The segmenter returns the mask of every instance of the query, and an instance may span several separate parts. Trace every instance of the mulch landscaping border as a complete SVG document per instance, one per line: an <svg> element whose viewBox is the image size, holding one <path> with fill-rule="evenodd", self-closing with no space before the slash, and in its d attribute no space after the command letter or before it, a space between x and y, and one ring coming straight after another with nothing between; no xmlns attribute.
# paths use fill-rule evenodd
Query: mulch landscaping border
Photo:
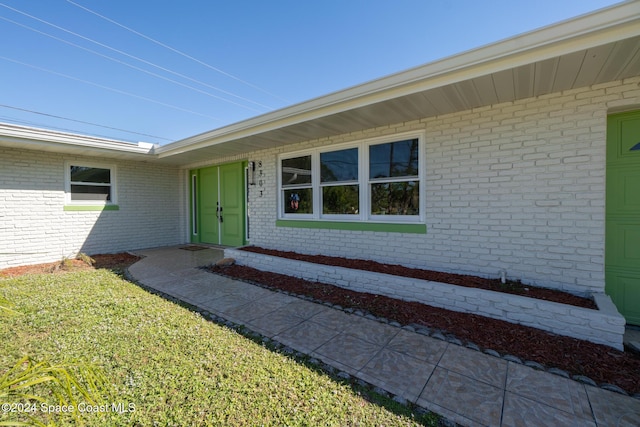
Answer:
<svg viewBox="0 0 640 427"><path fill-rule="evenodd" d="M353 291L335 286L237 265L213 266L203 267L211 272L308 299L365 316L373 316L379 320L407 328L412 328L417 332L482 351L486 353L585 383L640 398L640 359L631 354L616 350L610 347L568 337L564 337L533 328L472 314L452 311L426 305L421 303L404 301L384 296Z"/></svg>

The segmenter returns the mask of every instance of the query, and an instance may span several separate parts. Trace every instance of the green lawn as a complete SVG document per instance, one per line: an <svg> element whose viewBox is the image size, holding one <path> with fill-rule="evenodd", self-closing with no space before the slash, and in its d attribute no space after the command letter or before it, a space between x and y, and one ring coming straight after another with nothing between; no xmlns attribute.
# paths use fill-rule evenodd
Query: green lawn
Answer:
<svg viewBox="0 0 640 427"><path fill-rule="evenodd" d="M21 315L0 318L0 376L25 355L55 363L72 361L94 364L106 375L108 385L101 398L109 411L99 407L97 412L75 412L86 425L104 426L232 425L413 425L421 423L438 423L435 417L414 417L409 410L387 399L366 395L366 390L332 378L311 366L274 351L231 330L208 321L197 314L145 291L108 270L97 270L59 274L30 275L0 280L0 296L6 297ZM73 420L66 415L43 414L39 406L36 413L45 423L53 420L62 426ZM19 418L17 413L0 413L0 422ZM132 411L117 412L112 409L136 409Z"/></svg>

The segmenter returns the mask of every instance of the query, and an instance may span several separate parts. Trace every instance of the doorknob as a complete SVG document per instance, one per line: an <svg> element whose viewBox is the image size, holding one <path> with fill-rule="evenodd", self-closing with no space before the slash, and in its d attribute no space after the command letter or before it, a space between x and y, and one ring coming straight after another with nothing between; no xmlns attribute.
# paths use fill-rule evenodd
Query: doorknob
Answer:
<svg viewBox="0 0 640 427"><path fill-rule="evenodd" d="M220 214L219 215L219 222L222 223L223 221L223 217L222 213L223 209L220 205L219 210Z"/></svg>

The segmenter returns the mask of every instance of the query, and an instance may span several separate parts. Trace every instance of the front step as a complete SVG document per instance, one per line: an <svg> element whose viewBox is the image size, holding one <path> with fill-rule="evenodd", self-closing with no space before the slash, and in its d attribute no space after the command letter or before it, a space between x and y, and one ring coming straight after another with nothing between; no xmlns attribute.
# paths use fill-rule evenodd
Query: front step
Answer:
<svg viewBox="0 0 640 427"><path fill-rule="evenodd" d="M558 334L609 346L623 351L623 338L625 330L625 320L619 313L609 297L603 293L591 294L598 308L594 310L542 300L492 291L404 277L312 263L250 252L228 247L225 251L225 257L234 258L237 264L251 267L262 270L296 277L311 281L331 284L355 291L382 295L407 301L414 301L433 306L460 312L471 313L532 327Z"/></svg>

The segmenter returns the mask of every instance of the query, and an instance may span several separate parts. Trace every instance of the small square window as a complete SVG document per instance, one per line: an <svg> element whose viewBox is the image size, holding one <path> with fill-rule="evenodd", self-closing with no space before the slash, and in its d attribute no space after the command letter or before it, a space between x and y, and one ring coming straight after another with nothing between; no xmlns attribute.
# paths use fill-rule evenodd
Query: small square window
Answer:
<svg viewBox="0 0 640 427"><path fill-rule="evenodd" d="M94 204L98 205L115 203L115 188L114 167L94 166L68 163L66 167L67 171L66 178L66 189L68 202L82 204Z"/></svg>

